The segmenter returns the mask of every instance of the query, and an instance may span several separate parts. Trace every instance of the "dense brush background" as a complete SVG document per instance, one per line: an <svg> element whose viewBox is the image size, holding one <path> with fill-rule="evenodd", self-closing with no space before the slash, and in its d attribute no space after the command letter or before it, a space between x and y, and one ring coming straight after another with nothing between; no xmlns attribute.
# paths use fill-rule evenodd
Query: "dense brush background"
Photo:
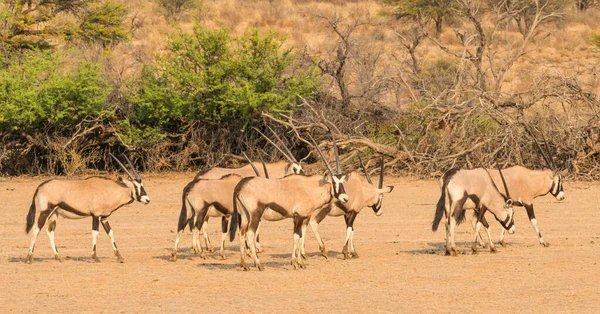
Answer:
<svg viewBox="0 0 600 314"><path fill-rule="evenodd" d="M0 175L43 174L81 175L114 169L107 152L126 153L144 171L189 171L215 166L237 166L242 152L271 161L282 157L253 130L269 125L286 138L299 159L311 150L304 140L306 132L314 132L325 147L330 140L328 128L341 144L345 163L351 168L356 151L370 157L372 167L381 153L394 172L434 177L451 167L506 166L519 164L535 168L545 166L534 137L558 167L581 179L600 178L600 132L598 70L600 38L600 13L594 1L562 0L453 0L321 1L299 0L165 0L91 1L83 0L39 1L1 0L0 9Z"/></svg>

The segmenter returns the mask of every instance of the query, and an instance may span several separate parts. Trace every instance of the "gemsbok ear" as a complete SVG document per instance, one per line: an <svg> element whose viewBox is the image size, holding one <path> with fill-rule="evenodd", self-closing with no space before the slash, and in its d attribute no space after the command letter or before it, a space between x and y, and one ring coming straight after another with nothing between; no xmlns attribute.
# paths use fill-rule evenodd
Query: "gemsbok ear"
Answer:
<svg viewBox="0 0 600 314"><path fill-rule="evenodd" d="M383 193L391 193L393 191L394 187L395 186L387 186L387 187L383 189Z"/></svg>

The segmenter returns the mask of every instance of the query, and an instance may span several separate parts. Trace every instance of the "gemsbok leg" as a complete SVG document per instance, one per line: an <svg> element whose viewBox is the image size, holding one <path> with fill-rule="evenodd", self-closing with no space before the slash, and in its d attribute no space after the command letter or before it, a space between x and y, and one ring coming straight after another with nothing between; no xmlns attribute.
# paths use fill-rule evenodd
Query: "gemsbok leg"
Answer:
<svg viewBox="0 0 600 314"><path fill-rule="evenodd" d="M201 230L204 238L206 250L211 253L214 253L214 248L211 243L209 237L207 229L207 225L209 217L208 215L207 215L204 220L203 225Z"/></svg>
<svg viewBox="0 0 600 314"><path fill-rule="evenodd" d="M97 248L97 240L99 233L99 231L100 217L98 217L92 216L92 259L96 262L100 262L100 261L97 256L96 250Z"/></svg>
<svg viewBox="0 0 600 314"><path fill-rule="evenodd" d="M52 214L48 219L48 225L47 232L50 242L51 247L55 256L55 259L61 262L63 261L61 257L59 255L55 242L55 237L54 233L56 228L57 214Z"/></svg>
<svg viewBox="0 0 600 314"><path fill-rule="evenodd" d="M301 246L302 228L303 222L306 218L295 215L293 219L294 221L294 244L293 248L291 264L294 269L305 268L305 266L300 256L300 250L301 252L300 244Z"/></svg>
<svg viewBox="0 0 600 314"><path fill-rule="evenodd" d="M344 259L351 258L353 257L353 253L351 249L349 251L349 244L353 230L353 224L357 214L357 213L353 211L344 215L346 224L346 234L345 243L342 252L344 255Z"/></svg>
<svg viewBox="0 0 600 314"><path fill-rule="evenodd" d="M224 250L225 241L227 236L229 220L230 220L229 217L223 215L221 224L222 230L221 238L220 255L222 259L225 259Z"/></svg>
<svg viewBox="0 0 600 314"><path fill-rule="evenodd" d="M37 238L40 232L40 231L44 226L47 220L51 213L53 213L55 209L49 210L51 209L46 209L41 211L40 212L37 222L33 227L32 237L31 239L30 246L27 258L28 263L33 263L33 255ZM41 206L37 207L41 209ZM38 204L34 205L37 206Z"/></svg>
<svg viewBox="0 0 600 314"><path fill-rule="evenodd" d="M111 240L112 248L113 246L114 253L117 258L117 260L120 264L124 262L124 258L123 258L118 250L114 237L114 234L106 217L102 217L101 220L102 225L104 229L109 236Z"/></svg>

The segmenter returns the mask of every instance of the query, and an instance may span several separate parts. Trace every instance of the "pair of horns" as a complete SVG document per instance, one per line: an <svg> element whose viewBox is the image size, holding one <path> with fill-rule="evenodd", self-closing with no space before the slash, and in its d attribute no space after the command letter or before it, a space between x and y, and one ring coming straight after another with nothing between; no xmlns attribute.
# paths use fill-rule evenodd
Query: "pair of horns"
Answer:
<svg viewBox="0 0 600 314"><path fill-rule="evenodd" d="M336 174L330 164L325 157L323 153L318 145L312 136L312 135L308 134L309 137L313 144L316 148L321 158L326 165L329 172L332 177ZM336 162L337 174L341 176L342 172L341 165L339 159L339 154L337 145L334 138L333 144L334 142L334 153Z"/></svg>
<svg viewBox="0 0 600 314"><path fill-rule="evenodd" d="M361 168L362 168L366 178L368 182L372 185L373 185L373 183L371 178L366 168L363 163L360 153L357 153L358 157ZM383 186L384 165L384 157L385 156L381 155L381 158L380 175L378 188L381 189Z"/></svg>
<svg viewBox="0 0 600 314"><path fill-rule="evenodd" d="M242 153L243 155L247 160L251 166L257 177L259 177L261 176L258 170L254 165L250 158L243 152ZM266 165L262 159L262 158L259 157L265 174L265 176L268 180L269 177Z"/></svg>
<svg viewBox="0 0 600 314"><path fill-rule="evenodd" d="M549 156L548 152L543 149L539 143L534 135L532 130L530 126L522 122L521 123L524 127L526 131L530 136L533 140L536 145L537 148L540 153L545 161L549 169L553 171L556 171L556 166L553 159ZM546 147L548 147L548 145L545 139L542 134L542 136L543 140Z"/></svg>
<svg viewBox="0 0 600 314"><path fill-rule="evenodd" d="M122 155L126 161L133 172L134 176L132 175L118 158L111 153L109 153L109 154L127 174L131 180L136 180L140 181L141 180L138 173L129 159L126 155L122 154Z"/></svg>
<svg viewBox="0 0 600 314"><path fill-rule="evenodd" d="M506 182L502 172L499 165L498 164L497 169L498 171L502 181L504 188L506 192L506 196L505 196L501 193L499 189L495 183L491 175L488 170L484 167L482 168L485 170L489 177L491 181L492 185L496 190L496 191L504 197L506 201L510 201L509 200L512 202Z"/></svg>
<svg viewBox="0 0 600 314"><path fill-rule="evenodd" d="M263 133L259 130L256 128L252 128L256 131L262 136L280 152L281 152L288 161L290 163L298 163L298 162L292 153L286 145L273 129L268 126L267 127L275 137L279 143L283 146L284 149L280 148L279 146Z"/></svg>

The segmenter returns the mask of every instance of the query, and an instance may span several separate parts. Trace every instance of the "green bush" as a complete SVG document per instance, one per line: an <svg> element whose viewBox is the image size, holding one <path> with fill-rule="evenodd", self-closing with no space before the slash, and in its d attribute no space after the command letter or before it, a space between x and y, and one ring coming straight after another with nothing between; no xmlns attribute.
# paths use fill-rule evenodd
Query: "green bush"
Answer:
<svg viewBox="0 0 600 314"><path fill-rule="evenodd" d="M190 122L197 121L208 127L229 129L233 132L240 132L249 124L256 123L260 118L260 112L275 113L294 109L299 102L299 96L309 97L318 87L319 81L316 71L304 71L295 69L293 63L295 59L291 49L281 49L285 39L273 32L262 35L255 29L249 29L242 37L232 37L227 29L223 28L212 30L196 25L191 35L179 32L170 38L168 45L169 55L165 57L157 57L156 65L146 65L135 85L135 92L131 98L133 109L128 115L128 127L135 126L152 130L177 133L181 127ZM146 136L157 137L149 132Z"/></svg>
<svg viewBox="0 0 600 314"><path fill-rule="evenodd" d="M47 128L68 130L88 116L95 117L102 115L110 115L111 111L105 110L104 106L108 93L106 81L100 76L98 64L82 63L69 71L65 70L57 54L46 51L32 51L28 52L17 58L7 59L8 65L0 70L0 131L9 132L18 130L25 132Z"/></svg>

